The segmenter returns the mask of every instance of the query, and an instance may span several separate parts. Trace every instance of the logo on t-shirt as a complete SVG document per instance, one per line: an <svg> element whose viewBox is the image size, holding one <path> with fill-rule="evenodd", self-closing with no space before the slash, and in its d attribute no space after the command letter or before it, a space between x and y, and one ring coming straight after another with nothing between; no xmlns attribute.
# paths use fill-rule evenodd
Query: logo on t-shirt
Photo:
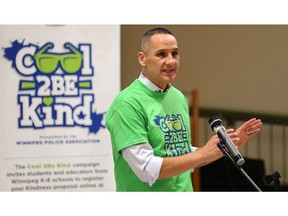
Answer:
<svg viewBox="0 0 288 216"><path fill-rule="evenodd" d="M191 152L191 148L190 144L188 140L188 136L186 128L182 117L181 114L175 114L169 115L167 114L166 116L162 116L156 115L154 121L156 125L158 125L163 133L165 142L164 146L165 154L166 152L166 157L173 157L186 154L190 152Z"/></svg>

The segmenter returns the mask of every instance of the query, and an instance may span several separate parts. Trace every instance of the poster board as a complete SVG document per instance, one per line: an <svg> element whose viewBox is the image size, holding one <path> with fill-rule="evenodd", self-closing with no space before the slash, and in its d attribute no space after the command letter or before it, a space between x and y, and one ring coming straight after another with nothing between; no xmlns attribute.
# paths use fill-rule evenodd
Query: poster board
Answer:
<svg viewBox="0 0 288 216"><path fill-rule="evenodd" d="M112 153L109 133L104 124L104 116L115 95L120 91L120 26L116 25L0 25L0 44L1 48L0 63L0 185L0 191L115 191Z"/></svg>

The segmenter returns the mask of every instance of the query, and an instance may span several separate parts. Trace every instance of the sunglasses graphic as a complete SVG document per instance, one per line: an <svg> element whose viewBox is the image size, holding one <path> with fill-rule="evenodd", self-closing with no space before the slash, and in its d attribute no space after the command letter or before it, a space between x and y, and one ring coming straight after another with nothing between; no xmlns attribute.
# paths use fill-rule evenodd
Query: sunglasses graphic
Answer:
<svg viewBox="0 0 288 216"><path fill-rule="evenodd" d="M73 45L69 43L65 43L64 46L65 48L69 49L74 53L64 53L60 54L54 53L44 53L45 51L54 47L55 46L51 43L47 43L34 55L34 59L35 59L38 70L42 72L47 74L55 72L58 67L59 67L59 62L63 71L67 72L68 73L75 73L81 69L83 56L82 55Z"/></svg>

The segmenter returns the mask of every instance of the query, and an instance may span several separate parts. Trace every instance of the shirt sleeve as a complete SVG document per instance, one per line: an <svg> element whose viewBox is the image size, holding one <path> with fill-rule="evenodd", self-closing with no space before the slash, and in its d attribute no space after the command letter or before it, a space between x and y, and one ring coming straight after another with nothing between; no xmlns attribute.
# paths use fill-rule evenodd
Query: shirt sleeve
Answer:
<svg viewBox="0 0 288 216"><path fill-rule="evenodd" d="M124 158L127 162L131 168L140 180L146 183L151 187L159 177L161 166L162 166L163 158L155 156L152 148L149 143L142 143L144 144L140 144L128 147L122 150L122 154ZM196 151L197 147L192 146L192 152ZM195 169L191 168L191 173L193 173Z"/></svg>
<svg viewBox="0 0 288 216"><path fill-rule="evenodd" d="M163 158L155 156L152 148L149 143L142 143L144 144L134 145L126 148L122 150L122 155L136 175L137 175L140 180L146 183L151 187L155 182L158 179L163 160Z"/></svg>
<svg viewBox="0 0 288 216"><path fill-rule="evenodd" d="M192 152L196 151L198 148L193 146L192 147Z"/></svg>

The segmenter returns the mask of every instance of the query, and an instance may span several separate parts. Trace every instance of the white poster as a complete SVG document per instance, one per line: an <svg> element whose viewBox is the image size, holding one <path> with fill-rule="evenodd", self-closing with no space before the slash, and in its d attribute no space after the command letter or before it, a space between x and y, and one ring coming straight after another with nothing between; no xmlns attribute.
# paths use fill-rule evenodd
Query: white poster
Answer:
<svg viewBox="0 0 288 216"><path fill-rule="evenodd" d="M114 97L120 90L120 25L42 25L0 25L0 72L1 76L0 81L0 191L15 191L19 192L42 191L115 191L112 153L109 133L104 124L105 114Z"/></svg>

